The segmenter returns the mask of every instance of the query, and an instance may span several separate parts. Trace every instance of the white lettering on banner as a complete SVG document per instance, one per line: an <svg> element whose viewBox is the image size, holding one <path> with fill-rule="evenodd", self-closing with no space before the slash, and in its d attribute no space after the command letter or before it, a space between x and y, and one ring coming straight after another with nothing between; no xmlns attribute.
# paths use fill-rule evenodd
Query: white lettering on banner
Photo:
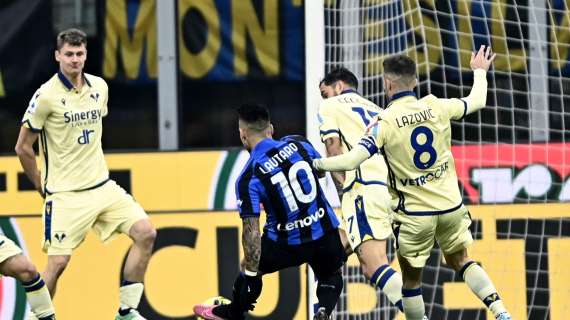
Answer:
<svg viewBox="0 0 570 320"><path fill-rule="evenodd" d="M555 186L551 172L548 167L540 164L532 164L522 169L515 177L513 168L481 168L473 169L471 178L472 184L479 184L480 198L481 203L513 203L522 191L529 197L543 197ZM561 201L564 198L570 198L570 191L565 185L559 197Z"/></svg>

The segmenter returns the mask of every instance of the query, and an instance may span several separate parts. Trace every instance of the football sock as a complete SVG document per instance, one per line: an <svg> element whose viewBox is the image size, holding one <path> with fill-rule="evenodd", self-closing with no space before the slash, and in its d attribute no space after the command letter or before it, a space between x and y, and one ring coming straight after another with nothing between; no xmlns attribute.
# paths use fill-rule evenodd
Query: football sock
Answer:
<svg viewBox="0 0 570 320"><path fill-rule="evenodd" d="M398 307L399 310L403 312L402 301L402 276L387 264L386 264L379 267L374 273L370 280L371 284L381 289L386 295L391 302L393 304Z"/></svg>
<svg viewBox="0 0 570 320"><path fill-rule="evenodd" d="M48 290L43 280L39 273L32 281L28 282L21 282L25 290L28 302L30 305L32 312L40 319L50 319L54 314L54 309L50 295Z"/></svg>
<svg viewBox="0 0 570 320"><path fill-rule="evenodd" d="M404 313L407 320L422 320L424 316L425 312L425 307L422 294L421 288L410 289L406 289L402 288L403 303Z"/></svg>
<svg viewBox="0 0 570 320"><path fill-rule="evenodd" d="M464 265L460 271L460 274L466 283L470 288L483 302L491 311L496 316L501 313L507 311L502 301L497 293L497 291L489 277L482 267L473 261L470 261Z"/></svg>
<svg viewBox="0 0 570 320"><path fill-rule="evenodd" d="M129 313L131 309L137 309L139 303L143 293L144 289L144 285L139 282L135 282L123 281L120 290L120 303L119 314L124 316Z"/></svg>
<svg viewBox="0 0 570 320"><path fill-rule="evenodd" d="M336 305L343 288L343 282L342 275L339 270L332 275L327 278L318 278L318 283L316 293L320 306L325 308L327 315L330 315L334 309Z"/></svg>

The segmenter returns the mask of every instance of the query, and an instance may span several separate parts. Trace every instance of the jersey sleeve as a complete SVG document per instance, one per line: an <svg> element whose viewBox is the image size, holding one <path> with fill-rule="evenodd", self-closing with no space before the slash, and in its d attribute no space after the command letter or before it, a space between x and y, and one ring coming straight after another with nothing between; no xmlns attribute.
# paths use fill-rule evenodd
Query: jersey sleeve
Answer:
<svg viewBox="0 0 570 320"><path fill-rule="evenodd" d="M251 168L247 168L238 179L235 187L238 210L241 218L254 217L258 217L260 214L260 198L259 181L254 177Z"/></svg>
<svg viewBox="0 0 570 320"><path fill-rule="evenodd" d="M335 114L333 105L325 100L319 107L318 118L319 122L319 126L321 141L324 142L329 138L334 137L340 137L340 131Z"/></svg>
<svg viewBox="0 0 570 320"><path fill-rule="evenodd" d="M448 116L449 119L460 120L464 118L467 113L467 103L464 99L453 98L451 99L438 99L437 103L440 105L440 108L443 108Z"/></svg>
<svg viewBox="0 0 570 320"><path fill-rule="evenodd" d="M39 132L44 128L44 124L50 113L50 108L48 104L44 95L42 95L41 91L37 90L34 94L30 101L22 120L22 126L29 128L33 132Z"/></svg>
<svg viewBox="0 0 570 320"><path fill-rule="evenodd" d="M365 144L365 139L361 140L360 144L364 146L371 154L377 153L382 147L386 143L389 132L389 127L386 122L379 118L379 119L370 125L367 129L367 134L375 139L369 141L373 142L373 145ZM373 153L371 152L376 151Z"/></svg>
<svg viewBox="0 0 570 320"><path fill-rule="evenodd" d="M104 93L103 91L104 98L102 108L102 115L103 117L107 116L108 112L108 96L109 98L108 91L108 86L106 82L104 81L103 80L104 86Z"/></svg>

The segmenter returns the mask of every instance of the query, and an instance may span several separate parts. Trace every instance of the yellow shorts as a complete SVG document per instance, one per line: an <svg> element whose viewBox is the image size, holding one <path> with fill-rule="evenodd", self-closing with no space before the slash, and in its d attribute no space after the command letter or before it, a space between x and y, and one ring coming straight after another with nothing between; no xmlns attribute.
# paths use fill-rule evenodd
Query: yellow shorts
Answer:
<svg viewBox="0 0 570 320"><path fill-rule="evenodd" d="M444 254L451 254L468 247L473 241L469 227L471 224L471 217L466 207L462 206L453 212L438 215L420 216L412 216L401 213L394 215L394 221L392 225L395 237L398 254L406 259L412 267L420 268L424 267L436 239Z"/></svg>
<svg viewBox="0 0 570 320"><path fill-rule="evenodd" d="M22 253L22 250L11 240L5 236L4 235L0 235L0 264L9 258Z"/></svg>
<svg viewBox="0 0 570 320"><path fill-rule="evenodd" d="M45 200L43 213L44 233L43 250L49 255L69 255L85 238L88 231L92 228L102 241L110 240L114 236L120 233L128 234L130 229L137 221L148 218L142 207L122 188L110 179L107 183L95 189L77 192L62 192L48 195Z"/></svg>
<svg viewBox="0 0 570 320"><path fill-rule="evenodd" d="M342 209L343 225L351 247L354 250L363 242L371 239L384 240L392 235L391 224L391 216L389 206L391 197L386 186L380 185L363 185L355 182L352 189L344 193L342 197Z"/></svg>

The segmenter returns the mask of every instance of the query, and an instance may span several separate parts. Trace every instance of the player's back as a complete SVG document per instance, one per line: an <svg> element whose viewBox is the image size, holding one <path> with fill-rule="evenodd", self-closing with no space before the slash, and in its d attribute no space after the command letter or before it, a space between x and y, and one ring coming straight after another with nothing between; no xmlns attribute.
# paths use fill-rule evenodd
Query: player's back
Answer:
<svg viewBox="0 0 570 320"><path fill-rule="evenodd" d="M454 161L451 151L451 128L448 107L444 99L439 99L431 95L419 100L415 96L412 92L405 92L396 95L384 113L378 126L373 129L380 139L388 168L389 181L393 198L397 198L397 203L393 203L393 207L408 214L424 215L435 214L454 210L462 206L462 200L459 190Z"/></svg>
<svg viewBox="0 0 570 320"><path fill-rule="evenodd" d="M272 240L289 244L299 244L317 240L325 234L337 228L339 223L318 182L317 174L310 165L312 159L321 157L308 141L303 141L297 136L289 136L279 140L267 139L260 141L251 152L251 156L236 184L236 189L238 193L238 203L241 207L240 212L256 211L252 209L242 208L246 205L258 206L262 203L267 215L266 225L263 232Z"/></svg>
<svg viewBox="0 0 570 320"><path fill-rule="evenodd" d="M320 130L321 138L323 142L330 137L338 136L341 140L344 154L349 151L357 145L370 122L374 117L382 113L382 109L372 102L364 98L352 90L346 90L340 95L326 99L321 105L319 112ZM357 170L347 171L344 186L346 188L353 184L355 180L363 183L386 182L387 170L384 162L378 154L362 163Z"/></svg>

